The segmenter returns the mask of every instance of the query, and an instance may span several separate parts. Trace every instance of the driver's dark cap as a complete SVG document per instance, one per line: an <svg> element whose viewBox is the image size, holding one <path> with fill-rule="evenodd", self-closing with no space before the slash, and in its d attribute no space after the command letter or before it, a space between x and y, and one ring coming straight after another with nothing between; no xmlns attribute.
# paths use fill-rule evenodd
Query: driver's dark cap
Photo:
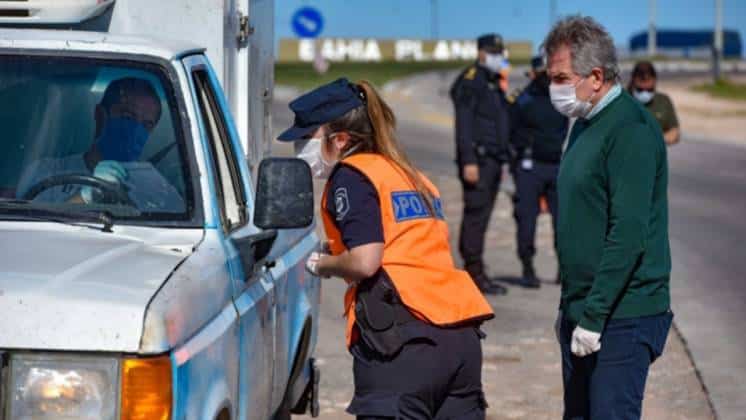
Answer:
<svg viewBox="0 0 746 420"><path fill-rule="evenodd" d="M498 34L494 33L485 34L477 38L477 46L479 50L484 50L490 53L502 53L504 48L503 41L502 37Z"/></svg>
<svg viewBox="0 0 746 420"><path fill-rule="evenodd" d="M333 121L350 111L364 104L364 95L358 87L344 78L340 79L317 88L297 98L290 103L289 107L295 114L294 124L278 136L279 141L295 141L311 135L322 125Z"/></svg>

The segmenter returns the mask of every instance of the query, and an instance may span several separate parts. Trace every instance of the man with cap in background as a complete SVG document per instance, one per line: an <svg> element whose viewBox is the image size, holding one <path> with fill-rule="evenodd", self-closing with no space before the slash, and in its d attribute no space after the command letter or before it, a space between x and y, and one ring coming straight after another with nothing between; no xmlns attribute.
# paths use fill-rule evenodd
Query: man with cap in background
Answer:
<svg viewBox="0 0 746 420"><path fill-rule="evenodd" d="M502 72L506 65L502 38L496 34L487 34L478 38L478 61L462 72L451 87L450 95L454 105L457 165L463 189L464 208L460 231L459 248L466 270L484 294L504 294L508 291L502 286L491 283L485 273L483 259L484 242L488 224L500 186L502 167L508 159L509 116L505 93L501 86Z"/></svg>
<svg viewBox="0 0 746 420"><path fill-rule="evenodd" d="M531 69L526 75L532 80L511 105L511 131L510 140L516 154L513 174L516 187L514 210L517 226L518 255L523 267L523 282L526 287L540 288L540 281L536 276L533 264L537 218L540 212L540 199L544 198L552 216L553 227L557 218L557 178L562 151L563 142L567 132L568 120L553 107L549 93L549 84L544 57L539 55L531 60Z"/></svg>
<svg viewBox="0 0 746 420"><path fill-rule="evenodd" d="M643 104L647 110L651 112L660 125L666 144L670 146L678 143L680 139L680 131L678 119L671 99L665 94L657 90L657 76L656 71L652 63L648 61L641 61L636 63L632 73L628 89L630 94Z"/></svg>

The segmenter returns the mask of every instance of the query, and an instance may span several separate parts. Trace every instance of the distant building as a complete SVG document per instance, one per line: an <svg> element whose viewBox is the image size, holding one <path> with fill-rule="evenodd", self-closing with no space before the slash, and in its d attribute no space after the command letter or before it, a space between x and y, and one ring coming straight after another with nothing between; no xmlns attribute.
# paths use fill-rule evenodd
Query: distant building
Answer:
<svg viewBox="0 0 746 420"><path fill-rule="evenodd" d="M694 31L690 30L658 30L656 34L656 53L661 56L691 58L711 58L714 32L709 30ZM734 30L723 30L723 54L725 58L742 58L742 42L739 32ZM648 46L648 32L644 31L632 36L629 43L630 55L635 56L646 55Z"/></svg>

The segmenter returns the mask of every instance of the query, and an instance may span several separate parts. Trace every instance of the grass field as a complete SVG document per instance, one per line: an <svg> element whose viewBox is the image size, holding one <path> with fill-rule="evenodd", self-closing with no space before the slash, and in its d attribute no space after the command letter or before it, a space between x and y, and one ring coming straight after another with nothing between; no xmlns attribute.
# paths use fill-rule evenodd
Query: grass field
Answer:
<svg viewBox="0 0 746 420"><path fill-rule="evenodd" d="M458 62L391 62L369 63L331 63L328 71L322 75L316 73L310 63L276 63L275 68L275 84L293 86L304 90L308 90L321 84L335 80L341 77L347 77L351 82L363 79L370 81L379 88L388 81L432 70L447 70L463 68L467 66L468 62L456 61Z"/></svg>
<svg viewBox="0 0 746 420"><path fill-rule="evenodd" d="M746 84L732 82L726 79L722 79L714 83L709 83L695 86L693 89L696 91L707 93L712 97L742 101L746 101Z"/></svg>

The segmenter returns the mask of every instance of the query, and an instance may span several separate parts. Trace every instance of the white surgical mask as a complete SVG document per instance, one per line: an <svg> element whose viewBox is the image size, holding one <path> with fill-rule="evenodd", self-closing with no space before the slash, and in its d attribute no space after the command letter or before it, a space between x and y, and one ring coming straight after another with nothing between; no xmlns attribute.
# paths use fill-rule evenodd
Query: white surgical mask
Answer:
<svg viewBox="0 0 746 420"><path fill-rule="evenodd" d="M557 111L566 116L571 118L584 117L591 111L594 105L590 102L595 93L587 100L581 100L577 98L576 91L577 87L587 79L583 79L574 85L568 84L562 84L550 83L550 95L552 104Z"/></svg>
<svg viewBox="0 0 746 420"><path fill-rule="evenodd" d="M647 104L652 100L654 96L654 92L652 91L639 90L635 89L633 92L634 97L643 104Z"/></svg>
<svg viewBox="0 0 746 420"><path fill-rule="evenodd" d="M321 149L324 138L312 138L305 141L305 144L296 144L296 151L299 147L301 151L297 151L297 157L305 161L309 164L313 177L320 179L328 179L336 163L337 162L328 162L322 157Z"/></svg>
<svg viewBox="0 0 746 420"><path fill-rule="evenodd" d="M497 73L505 67L506 60L502 54L491 54L487 53L485 57L484 67L494 73Z"/></svg>

